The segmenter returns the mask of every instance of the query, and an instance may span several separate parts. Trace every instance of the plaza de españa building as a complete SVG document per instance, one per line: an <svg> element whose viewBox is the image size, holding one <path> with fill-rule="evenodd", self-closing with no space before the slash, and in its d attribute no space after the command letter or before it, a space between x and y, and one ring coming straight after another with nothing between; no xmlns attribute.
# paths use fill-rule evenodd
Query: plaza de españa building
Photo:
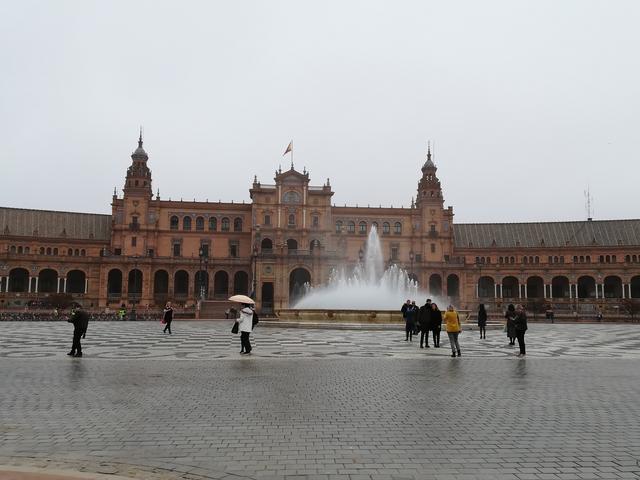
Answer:
<svg viewBox="0 0 640 480"><path fill-rule="evenodd" d="M429 295L463 308L475 309L480 302L500 308L506 303L551 304L560 309L618 308L629 299L640 298L640 219L619 220L522 223L455 224L453 208L444 204L443 191L430 150L418 176L416 195L409 208L333 206L330 180L320 185L311 185L308 171L276 170L273 183L263 184L255 177L250 188L251 203L179 201L154 197L148 157L140 137L127 171L122 195L113 194L111 215L0 207L0 307L17 308L55 293L69 293L86 308L101 309L123 305L154 308L170 300L190 310L202 299L223 300L233 293L254 294L260 311L267 313L291 306L307 281L314 286L326 282L333 268L354 265L361 260L368 233L374 225L379 233L386 264L402 265Z"/></svg>

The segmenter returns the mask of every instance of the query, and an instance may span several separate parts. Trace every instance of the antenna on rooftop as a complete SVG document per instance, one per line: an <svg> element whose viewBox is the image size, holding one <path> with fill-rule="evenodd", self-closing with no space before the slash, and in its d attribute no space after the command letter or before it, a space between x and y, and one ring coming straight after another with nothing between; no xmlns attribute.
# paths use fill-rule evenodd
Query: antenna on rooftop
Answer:
<svg viewBox="0 0 640 480"><path fill-rule="evenodd" d="M590 221L593 219L593 209L592 205L593 199L592 195L590 193L590 185L589 187L588 185L587 190L584 191L585 201L585 208L587 215L587 220Z"/></svg>

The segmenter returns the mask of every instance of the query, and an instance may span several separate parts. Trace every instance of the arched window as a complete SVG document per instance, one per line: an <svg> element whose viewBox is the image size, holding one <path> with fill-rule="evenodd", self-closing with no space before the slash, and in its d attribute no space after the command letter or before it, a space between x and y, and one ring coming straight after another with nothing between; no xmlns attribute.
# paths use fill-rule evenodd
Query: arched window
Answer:
<svg viewBox="0 0 640 480"><path fill-rule="evenodd" d="M343 222L341 221L336 221L335 225L336 233L341 233L343 225Z"/></svg>
<svg viewBox="0 0 640 480"><path fill-rule="evenodd" d="M212 231L216 231L217 229L217 218L215 217L210 217L209 220L209 230Z"/></svg>
<svg viewBox="0 0 640 480"><path fill-rule="evenodd" d="M80 254L80 253L79 249L75 249L74 252L74 256L79 256Z"/></svg>
<svg viewBox="0 0 640 480"><path fill-rule="evenodd" d="M22 254L23 252L23 248L22 246L18 246L17 251L18 254Z"/></svg>
<svg viewBox="0 0 640 480"><path fill-rule="evenodd" d="M366 222L363 221L359 223L359 233L362 234L366 234L367 230L367 226Z"/></svg>
<svg viewBox="0 0 640 480"><path fill-rule="evenodd" d="M630 255L626 255L625 258L625 262L628 263L629 263L631 259Z"/></svg>
<svg viewBox="0 0 640 480"><path fill-rule="evenodd" d="M390 224L388 222L384 222L383 225L383 234L389 234L390 232Z"/></svg>
<svg viewBox="0 0 640 480"><path fill-rule="evenodd" d="M295 214L289 214L288 217L288 226L290 226L291 227L296 225L296 221Z"/></svg>
<svg viewBox="0 0 640 480"><path fill-rule="evenodd" d="M586 257L586 263L591 263L591 258L588 254Z"/></svg>
<svg viewBox="0 0 640 480"><path fill-rule="evenodd" d="M172 216L170 219L170 229L173 230L178 230L179 226L179 218L176 216Z"/></svg>
<svg viewBox="0 0 640 480"><path fill-rule="evenodd" d="M535 258L535 263L538 264L540 263L540 258L541 257L537 256Z"/></svg>
<svg viewBox="0 0 640 480"><path fill-rule="evenodd" d="M183 219L183 230L188 231L190 231L192 227L192 222L191 217L187 216L186 215Z"/></svg>
<svg viewBox="0 0 640 480"><path fill-rule="evenodd" d="M236 217L234 220L234 232L242 232L243 224L243 222L241 218L240 217Z"/></svg>
<svg viewBox="0 0 640 480"><path fill-rule="evenodd" d="M224 217L221 222L221 230L224 232L228 232L230 229L230 222L229 218L225 217Z"/></svg>
<svg viewBox="0 0 640 480"><path fill-rule="evenodd" d="M58 248L54 248L53 251L53 255L58 255Z"/></svg>
<svg viewBox="0 0 640 480"><path fill-rule="evenodd" d="M375 229L377 232L379 229L378 223L376 222L372 222L372 229L376 228Z"/></svg>
<svg viewBox="0 0 640 480"><path fill-rule="evenodd" d="M204 218L200 216L196 218L196 231L204 231Z"/></svg>
<svg viewBox="0 0 640 480"><path fill-rule="evenodd" d="M51 247L47 247L46 253L47 255L51 255L52 254L52 250Z"/></svg>
<svg viewBox="0 0 640 480"><path fill-rule="evenodd" d="M402 226L400 222L396 222L394 226L394 233L397 234L401 234L402 232Z"/></svg>
<svg viewBox="0 0 640 480"><path fill-rule="evenodd" d="M528 264L528 257L524 256L522 260L523 260L523 264Z"/></svg>
<svg viewBox="0 0 640 480"><path fill-rule="evenodd" d="M86 256L86 251L85 249L81 249L80 254L82 256Z"/></svg>
<svg viewBox="0 0 640 480"><path fill-rule="evenodd" d="M25 253L28 254L30 253L30 247L26 246L28 247L25 247Z"/></svg>
<svg viewBox="0 0 640 480"><path fill-rule="evenodd" d="M70 247L67 251L67 255L70 256L72 256L73 255L73 251Z"/></svg>
<svg viewBox="0 0 640 480"><path fill-rule="evenodd" d="M45 249L44 247L40 247L39 251L40 255L44 255L45 253Z"/></svg>
<svg viewBox="0 0 640 480"><path fill-rule="evenodd" d="M349 221L348 224L348 233L355 233L355 222L353 221Z"/></svg>

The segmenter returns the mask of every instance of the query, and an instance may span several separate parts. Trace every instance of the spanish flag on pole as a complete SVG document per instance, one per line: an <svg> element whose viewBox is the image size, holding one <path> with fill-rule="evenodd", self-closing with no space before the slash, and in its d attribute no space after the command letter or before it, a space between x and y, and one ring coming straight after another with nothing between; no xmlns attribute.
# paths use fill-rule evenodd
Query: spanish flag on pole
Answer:
<svg viewBox="0 0 640 480"><path fill-rule="evenodd" d="M290 142L287 147L283 155L284 156L288 153L293 151L293 141L290 141Z"/></svg>

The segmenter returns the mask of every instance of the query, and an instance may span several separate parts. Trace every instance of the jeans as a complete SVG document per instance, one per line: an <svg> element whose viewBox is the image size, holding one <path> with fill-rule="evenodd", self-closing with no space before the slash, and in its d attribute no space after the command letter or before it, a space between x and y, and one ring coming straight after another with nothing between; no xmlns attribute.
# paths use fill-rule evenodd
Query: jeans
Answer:
<svg viewBox="0 0 640 480"><path fill-rule="evenodd" d="M428 348L429 346L429 341L428 343L429 337L429 330L421 330L420 339L420 346L422 347L424 342L424 345L425 343ZM434 346L435 344L435 339L434 341Z"/></svg>
<svg viewBox="0 0 640 480"><path fill-rule="evenodd" d="M250 334L250 332L241 332L241 351L243 351L246 353L250 353L252 349L249 338Z"/></svg>
<svg viewBox="0 0 640 480"><path fill-rule="evenodd" d="M458 352L460 352L460 346L458 340L458 338L459 332L447 332L449 339L451 347L453 353Z"/></svg>
<svg viewBox="0 0 640 480"><path fill-rule="evenodd" d="M525 342L524 338L525 334L525 331L516 331L516 338L517 338L520 350L520 354L524 355L526 354L525 347Z"/></svg>
<svg viewBox="0 0 640 480"><path fill-rule="evenodd" d="M82 332L74 330L72 347L71 352L72 353L78 354L82 354L82 350L81 343Z"/></svg>

